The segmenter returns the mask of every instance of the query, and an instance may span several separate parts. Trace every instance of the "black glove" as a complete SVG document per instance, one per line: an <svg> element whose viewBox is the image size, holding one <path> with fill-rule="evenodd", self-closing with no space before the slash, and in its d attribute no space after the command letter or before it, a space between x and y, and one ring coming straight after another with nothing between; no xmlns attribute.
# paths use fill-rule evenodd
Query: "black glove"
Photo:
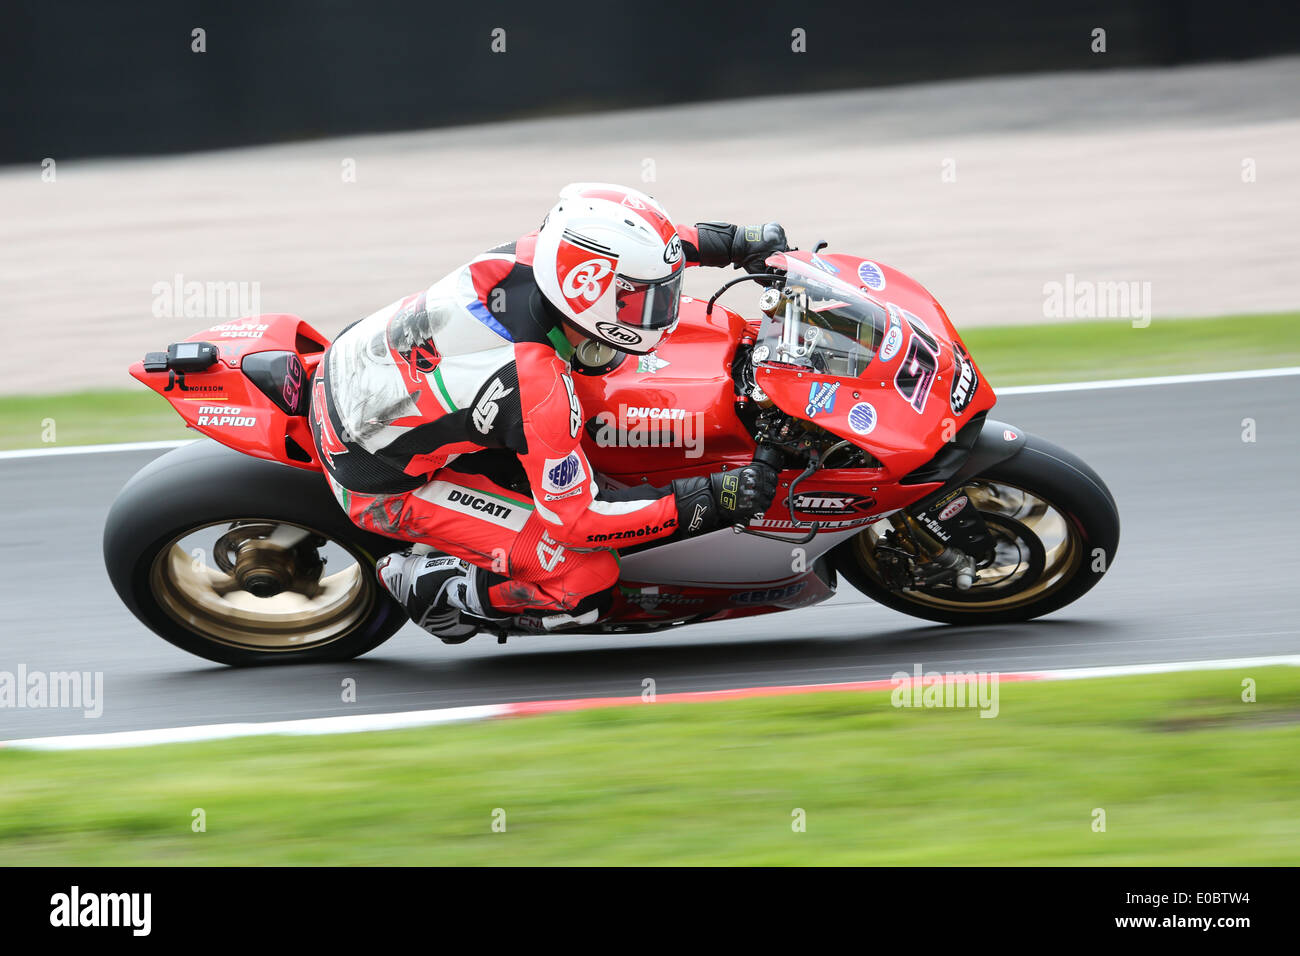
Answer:
<svg viewBox="0 0 1300 956"><path fill-rule="evenodd" d="M730 264L738 268L743 266L750 273L765 272L764 260L773 253L788 251L789 247L784 229L779 223L771 222L760 225L740 226L718 222L697 223L697 233L699 240L699 263L704 266L721 266Z"/></svg>
<svg viewBox="0 0 1300 956"><path fill-rule="evenodd" d="M778 477L777 471L765 463L756 461L731 471L721 472L708 476L674 480L671 485L677 501L679 532L683 538L715 530L720 527L744 522L768 508L776 494Z"/></svg>

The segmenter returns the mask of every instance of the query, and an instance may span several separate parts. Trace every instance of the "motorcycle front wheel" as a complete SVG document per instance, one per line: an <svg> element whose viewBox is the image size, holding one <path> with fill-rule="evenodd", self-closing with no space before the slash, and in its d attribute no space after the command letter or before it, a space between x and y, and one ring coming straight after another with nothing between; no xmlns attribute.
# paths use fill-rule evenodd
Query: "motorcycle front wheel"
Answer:
<svg viewBox="0 0 1300 956"><path fill-rule="evenodd" d="M1098 475L1077 456L1030 433L1019 452L966 483L962 492L980 512L995 541L995 556L967 591L948 585L893 587L882 569L881 549L888 547L889 522L876 523L837 548L833 555L834 566L859 590L879 603L915 617L951 624L980 624L1020 622L1041 616L1071 604L1096 585L1110 567L1118 546L1120 522L1114 499Z"/></svg>

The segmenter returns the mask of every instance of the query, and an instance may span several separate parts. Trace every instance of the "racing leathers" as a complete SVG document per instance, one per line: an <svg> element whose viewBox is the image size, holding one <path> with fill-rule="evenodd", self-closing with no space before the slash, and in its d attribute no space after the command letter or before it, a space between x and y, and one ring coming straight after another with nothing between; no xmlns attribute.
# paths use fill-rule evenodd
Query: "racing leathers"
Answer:
<svg viewBox="0 0 1300 956"><path fill-rule="evenodd" d="M668 487L602 488L580 443L585 419L566 360L573 350L561 327L561 316L538 290L531 268L536 232L484 253L421 292L406 297L349 326L332 343L314 379L311 422L314 440L335 496L356 525L382 534L431 546L476 566L465 607L485 619L527 612L560 612L585 622L607 612L619 573L614 548L669 536L697 534L748 517L767 506L775 489L775 472L758 464L716 476L677 480ZM677 227L688 265L737 265L756 270L769 252L786 248L780 226L738 228L721 222Z"/></svg>

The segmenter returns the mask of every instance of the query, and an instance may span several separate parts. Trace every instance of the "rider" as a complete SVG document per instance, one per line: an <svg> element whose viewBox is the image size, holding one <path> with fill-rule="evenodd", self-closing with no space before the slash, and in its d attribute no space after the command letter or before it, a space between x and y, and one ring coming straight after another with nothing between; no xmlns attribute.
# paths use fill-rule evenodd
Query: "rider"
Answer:
<svg viewBox="0 0 1300 956"><path fill-rule="evenodd" d="M603 488L580 445L585 418L571 380L568 357L585 338L637 356L651 352L676 324L684 266L736 266L759 272L767 255L788 249L780 224L740 227L718 221L675 226L659 203L636 189L583 182L566 187L538 230L486 252L432 285L351 325L330 345L313 384L312 434L335 496L356 525L430 547L387 556L378 563L379 578L418 624L449 643L467 639L478 629L459 615L490 620L530 613L548 628L593 623L609 610L618 576L617 557L602 542L693 536L748 519L768 506L776 491L776 472L759 462L709 476L673 480L668 487Z"/></svg>

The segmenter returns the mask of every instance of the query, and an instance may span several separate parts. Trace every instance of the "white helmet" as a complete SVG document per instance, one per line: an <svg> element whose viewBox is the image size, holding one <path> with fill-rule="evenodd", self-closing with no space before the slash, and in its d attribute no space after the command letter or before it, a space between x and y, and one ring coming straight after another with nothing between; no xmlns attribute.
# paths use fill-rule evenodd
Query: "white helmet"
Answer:
<svg viewBox="0 0 1300 956"><path fill-rule="evenodd" d="M677 320L684 262L681 243L671 219L659 203L637 190L611 184L577 183L566 186L541 227L535 245L533 268L539 289L570 323L592 338L623 352L642 355L651 351Z"/></svg>

